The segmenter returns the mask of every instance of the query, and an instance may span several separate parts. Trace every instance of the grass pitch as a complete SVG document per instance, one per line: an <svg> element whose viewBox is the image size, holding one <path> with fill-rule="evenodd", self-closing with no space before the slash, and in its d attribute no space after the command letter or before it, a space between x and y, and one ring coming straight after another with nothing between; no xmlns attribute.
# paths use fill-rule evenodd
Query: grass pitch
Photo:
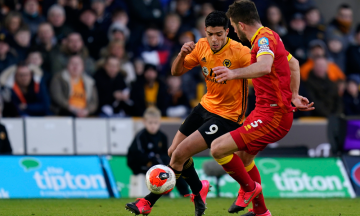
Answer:
<svg viewBox="0 0 360 216"><path fill-rule="evenodd" d="M15 200L0 200L0 215L3 216L96 216L119 216L134 215L125 210L124 206L128 202L133 201L133 199L70 199L66 200L60 199L17 199ZM360 199L266 199L267 205L273 216L337 216L360 215ZM193 204L187 198L173 199L165 198L158 201L150 215L153 216L194 216L194 210ZM205 215L224 216L231 215L226 212L234 199L220 198L211 198L207 200L208 208ZM232 214L235 216L240 214Z"/></svg>

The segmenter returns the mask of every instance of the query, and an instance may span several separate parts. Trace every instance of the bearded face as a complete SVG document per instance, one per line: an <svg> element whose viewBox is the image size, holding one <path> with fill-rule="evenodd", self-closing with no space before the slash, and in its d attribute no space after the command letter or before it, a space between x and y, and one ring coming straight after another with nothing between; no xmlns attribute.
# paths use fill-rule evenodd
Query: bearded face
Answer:
<svg viewBox="0 0 360 216"><path fill-rule="evenodd" d="M240 30L239 26L237 25L235 25L236 29L236 32L239 39L243 42L249 41L248 40L244 32Z"/></svg>

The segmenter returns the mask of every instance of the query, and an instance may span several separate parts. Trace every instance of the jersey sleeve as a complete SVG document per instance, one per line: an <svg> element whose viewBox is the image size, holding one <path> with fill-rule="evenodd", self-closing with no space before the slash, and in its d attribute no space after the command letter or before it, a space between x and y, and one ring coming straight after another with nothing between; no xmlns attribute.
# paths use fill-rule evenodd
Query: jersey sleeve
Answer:
<svg viewBox="0 0 360 216"><path fill-rule="evenodd" d="M289 53L286 49L286 52L287 60L290 61L292 57L293 57L291 53Z"/></svg>
<svg viewBox="0 0 360 216"><path fill-rule="evenodd" d="M184 62L184 67L189 70L190 70L195 67L199 65L198 55L200 47L200 45L201 44L197 43L194 50L189 54L185 57Z"/></svg>
<svg viewBox="0 0 360 216"><path fill-rule="evenodd" d="M271 55L274 59L275 55L275 45L272 39L273 38L265 37L267 36L262 36L256 41L255 42L256 54L256 58L257 58L262 55Z"/></svg>

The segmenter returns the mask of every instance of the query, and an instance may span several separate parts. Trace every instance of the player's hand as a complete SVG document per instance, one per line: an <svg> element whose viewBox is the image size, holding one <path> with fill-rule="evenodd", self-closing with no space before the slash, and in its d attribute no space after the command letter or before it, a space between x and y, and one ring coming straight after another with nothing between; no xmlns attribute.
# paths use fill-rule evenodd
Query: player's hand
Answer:
<svg viewBox="0 0 360 216"><path fill-rule="evenodd" d="M313 107L314 103L315 102L311 102L311 104L307 98L300 95L296 95L298 96L293 96L292 101L292 102L299 111L311 111L315 109L315 107Z"/></svg>
<svg viewBox="0 0 360 216"><path fill-rule="evenodd" d="M216 76L217 82L220 83L224 81L231 80L236 78L235 75L234 71L233 71L228 68L224 66L217 66L219 67L212 68L212 69Z"/></svg>
<svg viewBox="0 0 360 216"><path fill-rule="evenodd" d="M185 43L182 47L180 53L181 56L184 57L192 52L195 48L195 43L192 41Z"/></svg>

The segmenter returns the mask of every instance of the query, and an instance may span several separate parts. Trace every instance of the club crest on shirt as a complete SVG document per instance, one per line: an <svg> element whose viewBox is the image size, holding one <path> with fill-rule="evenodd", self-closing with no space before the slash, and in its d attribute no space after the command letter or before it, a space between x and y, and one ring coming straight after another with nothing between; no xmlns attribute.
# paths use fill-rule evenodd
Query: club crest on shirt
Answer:
<svg viewBox="0 0 360 216"><path fill-rule="evenodd" d="M231 66L231 61L229 59L225 59L223 62L223 65L228 68Z"/></svg>
<svg viewBox="0 0 360 216"><path fill-rule="evenodd" d="M258 40L258 44L259 48L261 46L268 46L269 45L269 41L268 38L264 37L263 37Z"/></svg>
<svg viewBox="0 0 360 216"><path fill-rule="evenodd" d="M209 72L208 68L204 66L205 67L202 67L203 74L206 76L210 73Z"/></svg>

